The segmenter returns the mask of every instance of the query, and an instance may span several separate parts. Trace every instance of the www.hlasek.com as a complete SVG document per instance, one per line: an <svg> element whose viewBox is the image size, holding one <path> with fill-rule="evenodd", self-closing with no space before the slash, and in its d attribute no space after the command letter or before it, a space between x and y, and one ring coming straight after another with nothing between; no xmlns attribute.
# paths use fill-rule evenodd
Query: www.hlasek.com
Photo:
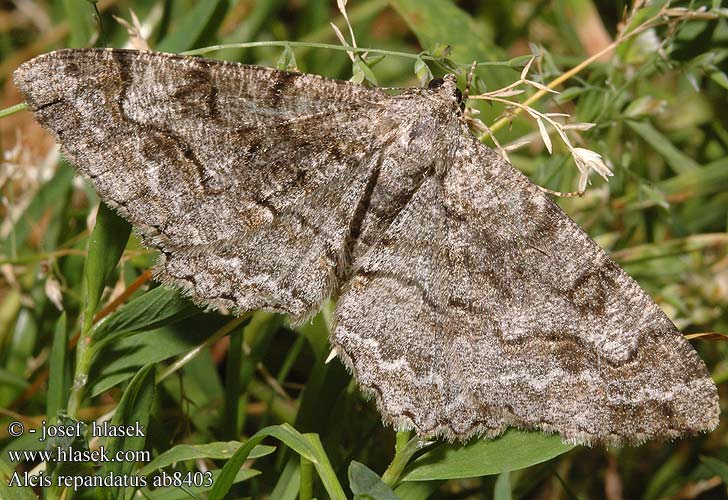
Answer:
<svg viewBox="0 0 728 500"><path fill-rule="evenodd" d="M163 471L149 477L131 474L122 475L111 471L100 474L50 474L42 467L31 472L13 472L8 482L9 487L48 487L71 488L75 491L86 487L131 487L136 488L183 487L212 487L212 472L179 472L167 473ZM151 460L150 452L146 450L119 450L111 454L103 445L94 450L74 448L70 446L49 446L44 450L7 450L10 463L87 463L124 462L145 463ZM92 423L89 430L84 422L76 422L70 425L48 425L44 420L40 429L26 429L22 422L14 421L8 425L8 433L14 437L19 437L26 433L33 434L40 433L39 442L48 442L48 440L81 438L88 432L88 437L145 437L144 426L139 424L120 426Z"/></svg>

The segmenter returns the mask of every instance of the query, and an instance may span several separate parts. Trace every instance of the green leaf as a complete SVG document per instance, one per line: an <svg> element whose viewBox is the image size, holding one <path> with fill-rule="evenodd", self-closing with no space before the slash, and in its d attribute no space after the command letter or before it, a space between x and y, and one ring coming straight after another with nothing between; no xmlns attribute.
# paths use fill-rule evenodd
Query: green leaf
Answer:
<svg viewBox="0 0 728 500"><path fill-rule="evenodd" d="M317 434L307 434L303 436L308 441L314 452L316 459L313 463L322 482L329 496L333 500L346 500L346 496L338 480L335 472L322 445L320 438Z"/></svg>
<svg viewBox="0 0 728 500"><path fill-rule="evenodd" d="M2 358L6 372L11 380L14 376L21 376L27 373L28 364L32 358L38 337L38 325L33 318L34 312L28 308L21 308L17 314L17 318L11 328L10 337L4 337L2 348ZM20 392L14 384L5 386L0 385L0 408L5 407L18 396Z"/></svg>
<svg viewBox="0 0 728 500"><path fill-rule="evenodd" d="M75 48L81 48L89 46L97 30L97 21L95 5L87 0L63 0L63 7L65 11L65 19L69 24L71 37L68 46Z"/></svg>
<svg viewBox="0 0 728 500"><path fill-rule="evenodd" d="M658 183L658 188L666 194L681 193L688 192L695 196L702 194L707 194L721 192L728 188L728 158L721 158L699 169L687 171L679 175Z"/></svg>
<svg viewBox="0 0 728 500"><path fill-rule="evenodd" d="M85 265L84 274L86 298L84 307L83 326L84 331L88 331L91 327L102 293L124 250L128 241L131 230L130 224L121 218L103 203L100 203L96 217L96 222L88 243L88 254Z"/></svg>
<svg viewBox="0 0 728 500"><path fill-rule="evenodd" d="M287 423L282 425L265 427L249 438L236 452L224 466L211 491L209 500L222 500L230 489L237 473L254 447L267 437L273 437L281 441L297 453L315 464L317 463L316 453L306 438Z"/></svg>
<svg viewBox="0 0 728 500"><path fill-rule="evenodd" d="M295 55L293 51L290 46L285 46L283 51L278 59L276 63L276 68L284 71L295 70L297 66Z"/></svg>
<svg viewBox="0 0 728 500"><path fill-rule="evenodd" d="M118 428L124 426L140 426L144 435L110 436L105 439L105 446L110 456L114 456L117 452L122 451L126 452L143 449L146 439L146 434L156 388L154 365L148 365L141 369L128 385L118 405L110 422L110 428ZM102 466L106 473L111 473L120 476L129 475L136 464L132 461L113 461L104 462ZM108 498L123 498L123 490L116 488L104 489Z"/></svg>
<svg viewBox="0 0 728 500"><path fill-rule="evenodd" d="M13 479L14 468L15 464L12 467L3 460L0 460L0 497L4 500L38 500L38 498L30 486L18 486L18 482L23 483L23 472L18 473L11 487L10 482Z"/></svg>
<svg viewBox="0 0 728 500"><path fill-rule="evenodd" d="M161 286L151 290L129 302L123 307L98 323L94 335L95 342L108 342L130 333L154 329L184 319L200 312L197 307L181 295L179 291L165 286Z"/></svg>
<svg viewBox="0 0 728 500"><path fill-rule="evenodd" d="M443 445L421 456L408 467L402 477L401 481L421 481L437 479L449 479L473 477L498 474L523 468L551 459L572 449L574 445L564 444L557 435L550 436L540 433L532 433L511 429L502 436L493 440L475 440L463 446Z"/></svg>
<svg viewBox="0 0 728 500"><path fill-rule="evenodd" d="M354 500L400 500L388 485L384 483L378 475L366 466L356 461L351 461L348 471L348 476L351 490L354 494Z"/></svg>
<svg viewBox="0 0 728 500"><path fill-rule="evenodd" d="M709 66L711 67L706 68L706 71L709 76L715 83L728 90L728 77L725 72L722 71L718 68L714 66Z"/></svg>
<svg viewBox="0 0 728 500"><path fill-rule="evenodd" d="M554 97L555 101L560 104L566 103L575 99L586 91L585 87L579 87L575 86L567 88Z"/></svg>
<svg viewBox="0 0 728 500"><path fill-rule="evenodd" d="M212 486L198 486L186 487L171 486L159 488L152 490L145 488L141 490L142 494L141 498L153 500L182 500L201 499L205 497L200 494L211 490ZM260 475L260 471L253 469L240 469L233 480L233 485L242 482L256 476ZM221 471L212 471L211 474L206 472L192 471L191 474L196 475L198 479L203 480L206 476L206 474L210 474L212 484L216 483Z"/></svg>
<svg viewBox="0 0 728 500"><path fill-rule="evenodd" d="M504 53L493 42L493 31L486 32L484 25L476 21L466 12L458 7L450 0L391 0L390 3L405 21L417 37L422 47L433 48L432 53L434 57L451 57L459 62L466 63L476 60L480 61L497 59L502 60ZM438 48L443 47L445 42L453 48L451 54L439 53Z"/></svg>
<svg viewBox="0 0 728 500"><path fill-rule="evenodd" d="M38 226L38 221L48 212L49 208L53 210L60 210L63 204L58 201L67 199L72 186L72 181L75 175L75 171L67 161L61 160L53 177L42 185L40 189L33 197L29 205L13 223L11 232L2 242L0 249L4 255L14 256L17 250L25 250L27 246L26 241L34 228Z"/></svg>
<svg viewBox="0 0 728 500"><path fill-rule="evenodd" d="M720 477L724 484L728 484L728 463L713 457L701 456L700 461L708 467L712 472Z"/></svg>
<svg viewBox="0 0 728 500"><path fill-rule="evenodd" d="M30 384L26 379L26 378L18 374L9 371L5 369L0 369L0 385L12 386L17 389L23 390L27 388Z"/></svg>
<svg viewBox="0 0 728 500"><path fill-rule="evenodd" d="M657 152L661 154L669 166L678 174L701 168L699 164L683 153L676 147L660 132L650 123L645 121L639 122L627 119L626 124L646 142L652 146Z"/></svg>
<svg viewBox="0 0 728 500"><path fill-rule="evenodd" d="M428 65L422 58L418 57L415 61L414 67L414 71L422 87L424 87L433 79L433 75Z"/></svg>
<svg viewBox="0 0 728 500"><path fill-rule="evenodd" d="M158 43L156 50L163 52L181 52L189 49L195 46L204 36L207 30L213 27L221 21L224 16L229 3L225 0L209 0L202 2L195 2L194 5L178 23L175 30L168 36Z"/></svg>
<svg viewBox="0 0 728 500"><path fill-rule="evenodd" d="M283 470L279 475L275 487L271 493L269 499L272 500L293 500L297 498L300 486L300 469L299 460L292 456L288 460Z"/></svg>
<svg viewBox="0 0 728 500"><path fill-rule="evenodd" d="M57 322L53 338L49 363L49 367L48 386L46 398L46 413L48 422L54 422L58 411L64 409L68 398L68 390L70 386L70 372L67 365L68 339L66 321L66 313L64 312L60 317Z"/></svg>
<svg viewBox="0 0 728 500"><path fill-rule="evenodd" d="M375 75L371 69L360 57L356 56L353 62L353 70L352 68L353 75L351 81L355 83L361 83L365 80L371 83L373 85L377 87L378 83Z"/></svg>
<svg viewBox="0 0 728 500"><path fill-rule="evenodd" d="M202 458L217 459L230 459L243 443L236 441L221 442L221 441L198 445L193 445L183 444L175 446L161 454L141 468L136 474L146 475L175 463L190 460L194 460ZM277 448L273 446L259 445L253 448L247 459L259 458L271 454Z"/></svg>
<svg viewBox="0 0 728 500"><path fill-rule="evenodd" d="M210 315L199 315L182 322L135 334L124 337L103 349L94 362L94 368L90 376L92 383L90 390L90 396L95 396L124 381L133 377L142 366L159 362L169 358L189 351L206 339L217 324Z"/></svg>
<svg viewBox="0 0 728 500"><path fill-rule="evenodd" d="M443 482L441 481L414 481L410 482L404 482L399 484L394 491L397 496L400 500L425 500L438 490Z"/></svg>

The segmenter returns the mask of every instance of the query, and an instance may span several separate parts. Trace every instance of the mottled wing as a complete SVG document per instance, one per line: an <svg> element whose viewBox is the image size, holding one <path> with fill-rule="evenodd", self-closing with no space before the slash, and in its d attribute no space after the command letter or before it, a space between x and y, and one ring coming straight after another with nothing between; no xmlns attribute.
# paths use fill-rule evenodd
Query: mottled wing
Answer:
<svg viewBox="0 0 728 500"><path fill-rule="evenodd" d="M197 301L241 309L264 308L283 311L302 317L316 309L335 284L336 267L344 256L353 218L387 135L371 133L375 102L382 97L381 91L318 77L218 61L156 53L108 50L65 50L43 55L19 67L14 79L41 124L55 133L64 154L91 180L103 200L133 222L146 243L160 249L164 257L157 271L162 280L186 289Z"/></svg>
<svg viewBox="0 0 728 500"><path fill-rule="evenodd" d="M446 175L429 177L377 244L356 263L357 269L339 301L332 341L363 387L373 392L384 418L398 426L413 427L420 433L464 439L473 434L498 435L509 425L560 433L563 439L580 443L638 441L710 430L717 425L719 409L716 388L700 358L656 304L587 235L535 186L487 147L464 137Z"/></svg>

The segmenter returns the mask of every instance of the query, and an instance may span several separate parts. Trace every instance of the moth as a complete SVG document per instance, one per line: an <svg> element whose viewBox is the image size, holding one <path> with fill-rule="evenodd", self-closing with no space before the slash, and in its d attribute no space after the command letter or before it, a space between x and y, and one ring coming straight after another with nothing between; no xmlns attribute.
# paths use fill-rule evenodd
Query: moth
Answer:
<svg viewBox="0 0 728 500"><path fill-rule="evenodd" d="M144 244L161 252L155 278L186 293L197 303L242 312L256 308L285 313L300 323L315 313L329 296L337 299L330 344L364 391L373 395L385 422L426 435L465 440L476 434L494 438L510 426L559 433L565 442L621 444L692 434L716 428L719 413L717 389L696 352L649 296L534 184L470 133L462 115L455 78L449 75L426 88L412 88L396 93L316 76L193 57L115 49L59 50L24 63L13 76L38 121L56 136L63 153L94 186L103 201L134 224Z"/></svg>

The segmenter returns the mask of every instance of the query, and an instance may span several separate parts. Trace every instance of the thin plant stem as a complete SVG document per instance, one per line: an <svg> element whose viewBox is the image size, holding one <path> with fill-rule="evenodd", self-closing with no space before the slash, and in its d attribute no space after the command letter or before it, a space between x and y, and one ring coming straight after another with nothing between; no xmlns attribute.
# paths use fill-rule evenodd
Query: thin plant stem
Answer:
<svg viewBox="0 0 728 500"><path fill-rule="evenodd" d="M77 346L76 357L76 365L74 378L68 402L67 413L69 417L75 418L80 406L88 380L88 375L93 356L94 350L89 348L93 337L93 329L89 328L81 333Z"/></svg>
<svg viewBox="0 0 728 500"><path fill-rule="evenodd" d="M261 41L257 42L251 42L215 45L180 53L183 55L201 55L216 51L227 49L235 49L261 47L299 47L312 48L359 53L368 53L385 55L395 57L400 57L414 59L422 59L432 61L437 61L438 59L426 54L418 54L380 49L364 48L334 44L313 42L277 41ZM477 66L500 66L511 67L510 62L478 62ZM455 64L465 67L470 67L472 63L460 63L456 62Z"/></svg>
<svg viewBox="0 0 728 500"><path fill-rule="evenodd" d="M394 458L382 476L382 481L386 484L392 487L396 484L409 461L416 451L421 448L422 442L418 435L412 438L403 446L398 443Z"/></svg>
<svg viewBox="0 0 728 500"><path fill-rule="evenodd" d="M0 119L4 118L11 115L25 110L28 108L28 104L24 102L0 110Z"/></svg>
<svg viewBox="0 0 728 500"><path fill-rule="evenodd" d="M401 452L410 440L411 438L411 431L398 431L396 434L395 453Z"/></svg>
<svg viewBox="0 0 728 500"><path fill-rule="evenodd" d="M666 13L663 8L661 11L650 19L644 22L628 33L621 33L613 42L558 77L545 86L552 90L579 73L591 64L615 49L624 42L638 35L647 30L667 22L664 19ZM489 128L494 132L509 124L512 118L537 101L550 92L547 90L540 89L522 103L523 107L519 107L514 110L511 116L503 117ZM700 19L714 19L715 15L707 13L692 13L702 15L690 15L690 13L681 13L685 17Z"/></svg>
<svg viewBox="0 0 728 500"><path fill-rule="evenodd" d="M300 477L299 496L299 500L311 500L313 497L313 483L314 475L313 477L314 466L312 462L302 456L300 458Z"/></svg>

